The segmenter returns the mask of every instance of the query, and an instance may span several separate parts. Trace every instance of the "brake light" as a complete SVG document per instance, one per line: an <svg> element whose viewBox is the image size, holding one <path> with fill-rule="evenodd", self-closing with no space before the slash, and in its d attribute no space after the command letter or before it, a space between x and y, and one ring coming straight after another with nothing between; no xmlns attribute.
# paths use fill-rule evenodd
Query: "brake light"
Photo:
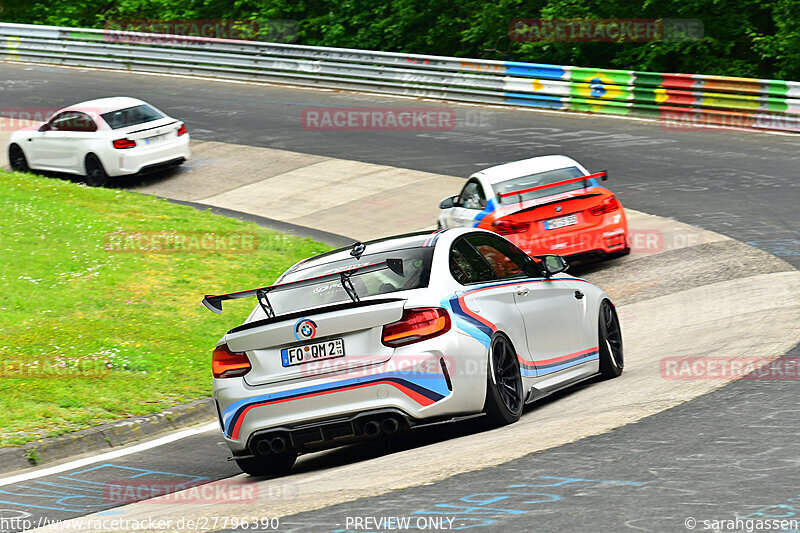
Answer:
<svg viewBox="0 0 800 533"><path fill-rule="evenodd" d="M451 324L449 315L445 309L439 308L406 309L401 320L383 326L382 343L387 346L392 347L403 346L441 335L450 330Z"/></svg>
<svg viewBox="0 0 800 533"><path fill-rule="evenodd" d="M117 139L112 142L114 148L119 149L127 149L136 147L136 142L132 140L126 138L121 139Z"/></svg>
<svg viewBox="0 0 800 533"><path fill-rule="evenodd" d="M187 129L185 125L186 124L182 124L177 131L177 136L182 136L182 135L187 133Z"/></svg>
<svg viewBox="0 0 800 533"><path fill-rule="evenodd" d="M245 353L241 352L232 352L226 344L222 344L214 349L212 359L212 370L214 378L223 378L240 377L247 373L251 368L251 364Z"/></svg>
<svg viewBox="0 0 800 533"><path fill-rule="evenodd" d="M497 220L492 223L492 227L495 232L502 235L506 235L525 232L529 227L529 222L516 222L509 220Z"/></svg>
<svg viewBox="0 0 800 533"><path fill-rule="evenodd" d="M612 212L620 208L620 203L613 194L599 205L591 208L589 210L591 214L596 216L600 216L604 214Z"/></svg>

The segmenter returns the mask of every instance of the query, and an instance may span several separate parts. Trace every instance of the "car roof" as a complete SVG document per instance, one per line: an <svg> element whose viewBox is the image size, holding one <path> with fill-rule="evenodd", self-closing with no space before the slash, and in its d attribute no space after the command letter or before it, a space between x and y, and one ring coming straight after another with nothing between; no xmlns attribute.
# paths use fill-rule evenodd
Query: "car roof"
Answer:
<svg viewBox="0 0 800 533"><path fill-rule="evenodd" d="M571 158L563 155L549 155L531 158L499 165L482 170L472 175L472 177L478 177L493 185L513 178L573 166L583 167L578 162Z"/></svg>
<svg viewBox="0 0 800 533"><path fill-rule="evenodd" d="M130 97L108 97L79 103L69 106L63 110L85 111L89 111L100 114L136 106L144 104L149 105L141 100Z"/></svg>
<svg viewBox="0 0 800 533"><path fill-rule="evenodd" d="M369 254L379 253L396 250L421 247L432 244L427 242L436 232L431 230L398 235L363 242L366 247L364 253ZM350 253L353 249L353 245L344 247L311 257L301 263L296 270L302 270L309 267L345 259L351 257Z"/></svg>
<svg viewBox="0 0 800 533"><path fill-rule="evenodd" d="M435 247L440 244L449 247L450 243L460 235L471 233L494 233L481 228L448 228L450 229L428 230L392 236L364 242L366 246L364 253L369 254L381 253L412 248L429 247ZM350 258L350 252L353 248L353 245L344 247L311 257L299 263L287 273L295 273L313 267Z"/></svg>

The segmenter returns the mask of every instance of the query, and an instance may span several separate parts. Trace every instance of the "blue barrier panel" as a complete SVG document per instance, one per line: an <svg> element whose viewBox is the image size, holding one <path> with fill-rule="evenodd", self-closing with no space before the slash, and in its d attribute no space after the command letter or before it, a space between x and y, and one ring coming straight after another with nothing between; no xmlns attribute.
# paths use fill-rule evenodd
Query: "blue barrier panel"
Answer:
<svg viewBox="0 0 800 533"><path fill-rule="evenodd" d="M566 79L568 71L562 66L558 65L541 64L521 62L514 62L506 61L506 74L511 76L515 75L532 77L536 78L553 79Z"/></svg>

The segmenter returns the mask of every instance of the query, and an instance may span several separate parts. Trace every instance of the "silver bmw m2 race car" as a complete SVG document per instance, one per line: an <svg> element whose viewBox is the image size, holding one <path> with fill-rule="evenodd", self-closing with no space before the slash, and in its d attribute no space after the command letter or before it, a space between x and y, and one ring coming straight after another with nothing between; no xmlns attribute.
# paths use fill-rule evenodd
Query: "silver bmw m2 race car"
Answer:
<svg viewBox="0 0 800 533"><path fill-rule="evenodd" d="M213 390L224 438L241 470L253 475L288 473L299 454L429 424L483 414L493 426L518 421L524 404L599 374L610 379L622 373L623 347L617 314L608 294L589 282L564 274L568 264L558 255L529 257L507 239L487 230L460 228L404 235L355 245L301 261L285 272L274 285L240 292L206 296L203 303L214 312L221 313L224 300L256 296L258 304L245 322L224 335L213 352Z"/></svg>

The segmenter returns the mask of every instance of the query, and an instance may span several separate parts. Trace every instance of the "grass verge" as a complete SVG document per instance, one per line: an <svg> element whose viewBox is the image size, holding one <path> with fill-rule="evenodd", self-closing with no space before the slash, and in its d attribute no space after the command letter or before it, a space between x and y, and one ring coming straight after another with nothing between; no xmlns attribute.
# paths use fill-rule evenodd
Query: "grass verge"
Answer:
<svg viewBox="0 0 800 533"><path fill-rule="evenodd" d="M284 270L299 260L329 248L310 239L288 236L247 223L172 204L164 200L113 189L94 189L67 181L0 171L0 254L0 424L0 446L16 445L132 416L153 413L178 404L210 395L210 353L215 343L228 328L240 324L255 303L247 300L226 302L224 315L214 315L200 304L203 295L269 284Z"/></svg>

